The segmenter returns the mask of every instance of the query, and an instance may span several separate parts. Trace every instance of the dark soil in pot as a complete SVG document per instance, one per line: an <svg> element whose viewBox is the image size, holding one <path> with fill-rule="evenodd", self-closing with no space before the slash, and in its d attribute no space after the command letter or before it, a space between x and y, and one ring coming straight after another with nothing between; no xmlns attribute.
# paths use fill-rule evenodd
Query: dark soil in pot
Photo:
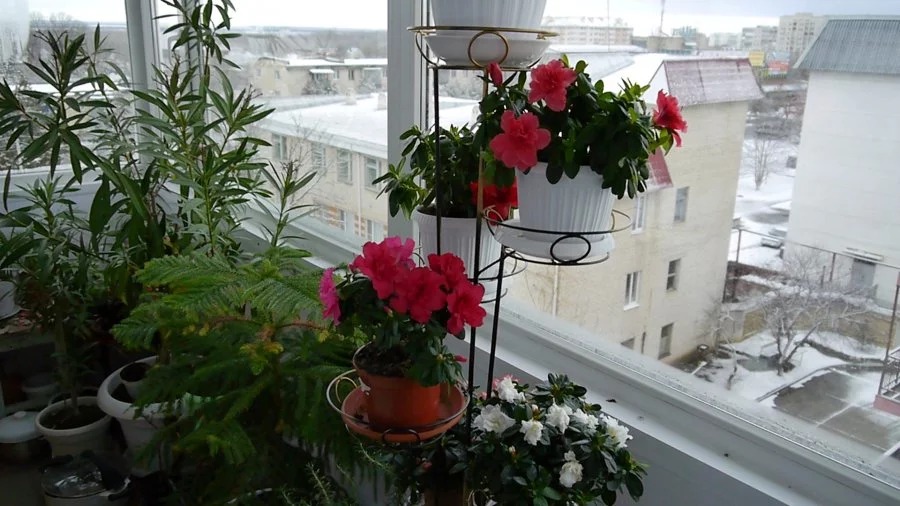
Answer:
<svg viewBox="0 0 900 506"><path fill-rule="evenodd" d="M396 347L385 350L379 349L370 345L366 345L357 352L353 359L354 365L358 368L375 375L390 377L404 377L410 366L410 359L407 353L401 347Z"/></svg>
<svg viewBox="0 0 900 506"><path fill-rule="evenodd" d="M145 363L136 362L131 364L130 364L121 370L120 374L121 380L132 382L136 382L144 379L151 366Z"/></svg>
<svg viewBox="0 0 900 506"><path fill-rule="evenodd" d="M39 421L45 427L57 430L68 430L86 426L99 420L105 417L105 413L97 406L90 405L86 406L79 406L75 412L67 407L44 415Z"/></svg>

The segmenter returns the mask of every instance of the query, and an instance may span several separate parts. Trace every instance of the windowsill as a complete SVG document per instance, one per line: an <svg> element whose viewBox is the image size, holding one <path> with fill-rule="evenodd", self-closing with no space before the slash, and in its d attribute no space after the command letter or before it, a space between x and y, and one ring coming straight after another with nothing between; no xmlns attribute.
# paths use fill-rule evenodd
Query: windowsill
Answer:
<svg viewBox="0 0 900 506"><path fill-rule="evenodd" d="M627 311L635 309L641 306L640 305L639 303L635 302L636 303L631 303L627 304L623 307L623 311Z"/></svg>
<svg viewBox="0 0 900 506"><path fill-rule="evenodd" d="M643 227L642 229L634 230L631 231L631 235L639 235L643 233L644 231Z"/></svg>
<svg viewBox="0 0 900 506"><path fill-rule="evenodd" d="M673 288L668 288L666 289L666 293L673 293L678 291L677 287Z"/></svg>

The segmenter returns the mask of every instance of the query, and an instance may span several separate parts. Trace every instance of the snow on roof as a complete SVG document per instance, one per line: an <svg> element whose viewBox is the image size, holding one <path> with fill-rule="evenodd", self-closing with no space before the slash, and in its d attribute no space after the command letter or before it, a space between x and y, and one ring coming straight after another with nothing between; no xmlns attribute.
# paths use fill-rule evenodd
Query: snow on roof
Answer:
<svg viewBox="0 0 900 506"><path fill-rule="evenodd" d="M548 50L556 53L577 54L610 53L647 53L646 49L639 46L631 45L617 45L595 44L552 44Z"/></svg>
<svg viewBox="0 0 900 506"><path fill-rule="evenodd" d="M694 105L755 100L764 97L753 72L748 59L693 59L666 60L662 63L668 85L669 93L677 97L683 107Z"/></svg>
<svg viewBox="0 0 900 506"><path fill-rule="evenodd" d="M378 99L376 94L365 98L356 99L354 103L343 102L288 110L278 110L260 123L261 127L276 134L307 139L314 142L319 142L342 149L346 149L382 159L387 159L387 109L378 109ZM441 124L445 126L450 124L461 125L472 122L477 102L470 100L441 98Z"/></svg>
<svg viewBox="0 0 900 506"><path fill-rule="evenodd" d="M349 58L345 59L343 63L348 66L357 66L378 67L382 67L387 66L388 62L388 58L357 58L353 59Z"/></svg>
<svg viewBox="0 0 900 506"><path fill-rule="evenodd" d="M288 67L302 67L306 68L311 67L381 67L387 66L387 58L366 58L346 59L342 61L332 60L317 58L303 58L301 59L293 59L286 62Z"/></svg>
<svg viewBox="0 0 900 506"><path fill-rule="evenodd" d="M900 75L900 17L841 17L829 18L823 28L803 55L797 65L799 69L845 72Z"/></svg>

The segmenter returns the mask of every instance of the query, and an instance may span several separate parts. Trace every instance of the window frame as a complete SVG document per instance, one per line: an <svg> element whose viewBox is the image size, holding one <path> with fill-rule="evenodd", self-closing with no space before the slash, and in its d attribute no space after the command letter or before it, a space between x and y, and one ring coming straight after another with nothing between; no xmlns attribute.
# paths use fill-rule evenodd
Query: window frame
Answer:
<svg viewBox="0 0 900 506"><path fill-rule="evenodd" d="M643 193L637 195L634 200L634 216L632 220L631 229L631 234L638 234L643 232L645 227L646 217L647 195Z"/></svg>
<svg viewBox="0 0 900 506"><path fill-rule="evenodd" d="M364 185L367 190L374 192L379 192L380 190L379 184L374 184L373 181L381 176L381 162L376 158L368 156L364 156ZM374 161L375 167L375 177L370 179L369 168L370 170L369 163Z"/></svg>
<svg viewBox="0 0 900 506"><path fill-rule="evenodd" d="M624 309L627 310L639 307L640 301L641 271L635 271L626 274L625 297Z"/></svg>
<svg viewBox="0 0 900 506"><path fill-rule="evenodd" d="M673 216L673 223L683 223L686 221L690 186L685 186L676 189L675 202L675 208ZM680 197L683 191L683 198Z"/></svg>
<svg viewBox="0 0 900 506"><path fill-rule="evenodd" d="M666 281L666 292L673 292L678 290L678 286L681 263L681 258L668 261ZM674 270L672 269L674 264Z"/></svg>
<svg viewBox="0 0 900 506"><path fill-rule="evenodd" d="M336 151L336 177L338 182L350 185L354 184L353 154L350 150L339 148ZM346 155L346 160L342 160L343 155ZM344 174L344 169L346 169L346 174Z"/></svg>
<svg viewBox="0 0 900 506"><path fill-rule="evenodd" d="M674 322L661 326L660 333L659 346L657 356L660 360L671 356L671 347L674 331Z"/></svg>
<svg viewBox="0 0 900 506"><path fill-rule="evenodd" d="M327 166L327 150L323 143L315 142L311 142L310 150L310 154L313 170L319 173L324 172Z"/></svg>

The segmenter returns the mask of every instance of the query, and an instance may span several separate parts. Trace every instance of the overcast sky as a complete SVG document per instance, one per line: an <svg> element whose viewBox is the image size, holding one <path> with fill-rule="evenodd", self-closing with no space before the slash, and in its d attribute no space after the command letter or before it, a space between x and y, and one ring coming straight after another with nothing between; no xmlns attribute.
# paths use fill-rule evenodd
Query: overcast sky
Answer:
<svg viewBox="0 0 900 506"><path fill-rule="evenodd" d="M739 31L741 27L761 24L777 24L777 16L799 12L812 12L816 14L859 14L900 15L900 0L666 0L665 32L684 25L696 26L704 32ZM386 0L233 0L236 7L235 25L263 25L359 28L386 28ZM101 22L124 21L124 0L0 0L0 12L10 12L3 7L19 7L26 3L32 11L38 11L46 15L56 12L64 12L84 21ZM659 26L660 0L609 0L608 7L611 19L621 18L629 25L635 27L635 34L643 36ZM577 15L607 17L607 0L547 0L546 15Z"/></svg>

